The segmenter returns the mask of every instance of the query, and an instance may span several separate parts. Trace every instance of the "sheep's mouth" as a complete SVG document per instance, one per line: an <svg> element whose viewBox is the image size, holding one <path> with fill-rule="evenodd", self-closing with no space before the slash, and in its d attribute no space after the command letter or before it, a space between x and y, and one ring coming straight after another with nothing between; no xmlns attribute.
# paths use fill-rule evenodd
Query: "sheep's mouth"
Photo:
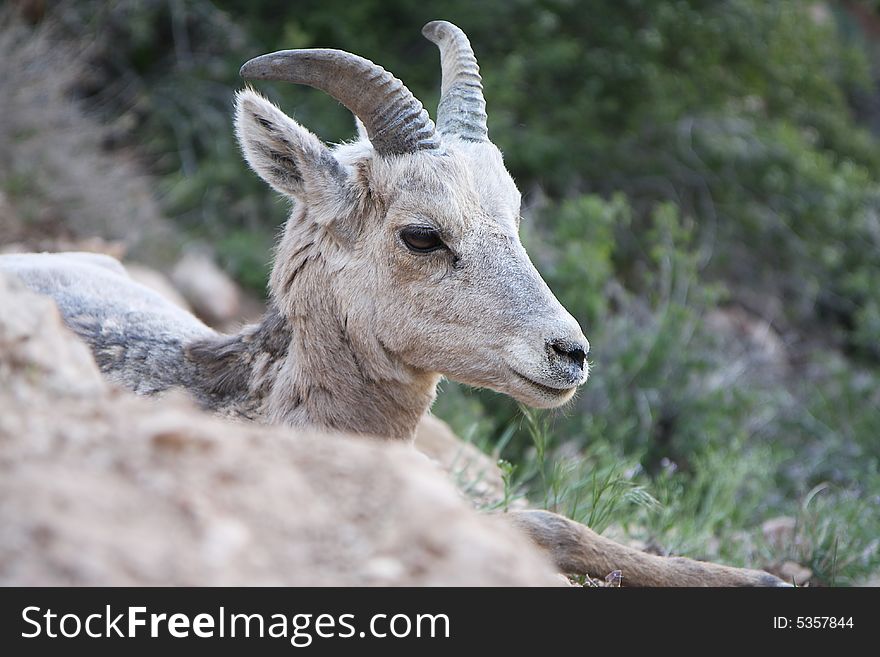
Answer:
<svg viewBox="0 0 880 657"><path fill-rule="evenodd" d="M512 368L510 368L514 375L519 379L526 383L532 388L538 390L547 396L559 398L570 395L578 386L576 385L571 385L564 387L553 387L538 382L524 375Z"/></svg>

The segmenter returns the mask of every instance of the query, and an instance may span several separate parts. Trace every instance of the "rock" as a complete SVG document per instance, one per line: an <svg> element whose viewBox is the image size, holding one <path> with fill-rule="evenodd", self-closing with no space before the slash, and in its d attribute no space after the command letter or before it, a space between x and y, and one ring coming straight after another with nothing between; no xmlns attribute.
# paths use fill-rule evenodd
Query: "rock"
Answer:
<svg viewBox="0 0 880 657"><path fill-rule="evenodd" d="M0 585L559 585L560 579L543 554L510 525L471 510L442 472L411 447L343 436L231 422L203 414L178 394L154 402L104 385L84 345L64 328L52 303L5 279L0 281L0 308L16 308L16 313L0 312L0 536Z"/></svg>
<svg viewBox="0 0 880 657"><path fill-rule="evenodd" d="M784 516L779 516L767 520L761 526L763 536L768 545L777 550L781 550L789 548L794 544L797 521L794 517Z"/></svg>
<svg viewBox="0 0 880 657"><path fill-rule="evenodd" d="M91 237L75 239L55 235L57 236L41 236L37 238L30 236L26 241L7 243L0 246L0 253L22 253L45 252L49 253L76 252L100 254L109 256L121 261L127 252L127 246L122 241L110 241L97 237Z"/></svg>
<svg viewBox="0 0 880 657"><path fill-rule="evenodd" d="M708 328L723 338L731 350L747 369L761 368L769 370L776 375L784 374L789 368L788 350L782 338L770 322L738 306L731 306L714 310L708 313L704 320Z"/></svg>
<svg viewBox="0 0 880 657"><path fill-rule="evenodd" d="M129 276L136 281L160 294L168 300L186 310L191 311L189 304L179 291L165 275L151 268L142 265L131 263L126 263L125 268Z"/></svg>
<svg viewBox="0 0 880 657"><path fill-rule="evenodd" d="M0 189L0 229L6 240L15 239L20 231L23 223L15 209L2 189Z"/></svg>
<svg viewBox="0 0 880 657"><path fill-rule="evenodd" d="M415 440L416 448L434 461L447 472L460 489L479 507L490 507L502 501L504 497L504 485L500 469L495 461L473 445L460 439L445 422L431 415L426 415L418 425Z"/></svg>
<svg viewBox="0 0 880 657"><path fill-rule="evenodd" d="M880 574L872 574L865 579L860 582L856 585L861 586L875 588L880 587Z"/></svg>
<svg viewBox="0 0 880 657"><path fill-rule="evenodd" d="M20 404L26 404L37 386L47 395L56 394L71 398L98 394L105 389L105 384L87 346L62 329L60 315L52 299L31 294L16 278L0 276L0 388L0 392L6 399L18 399Z"/></svg>
<svg viewBox="0 0 880 657"><path fill-rule="evenodd" d="M799 586L807 585L813 574L811 570L796 562L790 561L786 561L774 571L780 578L789 583L793 583Z"/></svg>
<svg viewBox="0 0 880 657"><path fill-rule="evenodd" d="M813 2L809 7L808 13L812 20L819 25L825 25L834 20L831 8L824 2ZM858 11L861 8L856 7L854 13L862 13ZM846 9L853 11L850 5Z"/></svg>
<svg viewBox="0 0 880 657"><path fill-rule="evenodd" d="M187 301L197 315L207 323L213 326L225 325L238 319L241 305L239 288L230 277L214 263L213 259L202 253L193 251L186 254L174 268L171 277L175 287Z"/></svg>

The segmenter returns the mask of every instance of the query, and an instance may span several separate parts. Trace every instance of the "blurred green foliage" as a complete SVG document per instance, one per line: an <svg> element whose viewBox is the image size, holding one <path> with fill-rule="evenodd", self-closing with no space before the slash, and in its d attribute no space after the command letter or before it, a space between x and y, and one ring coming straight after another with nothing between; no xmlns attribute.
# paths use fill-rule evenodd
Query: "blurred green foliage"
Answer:
<svg viewBox="0 0 880 657"><path fill-rule="evenodd" d="M93 76L78 91L94 107L120 123L120 142L136 142L160 177L165 208L192 237L211 241L225 265L250 287L263 288L268 265L268 245L288 210L243 165L232 136L230 110L239 64L257 54L283 48L337 47L363 55L394 71L430 109L436 106L440 74L436 50L418 32L426 21L445 17L467 31L482 66L491 134L526 197L524 241L550 285L583 326L593 345L593 376L576 404L550 418L550 427L538 430L507 398L446 384L435 411L490 451L502 440L510 478L547 505L688 554L743 563L792 557L808 564L822 582L851 582L878 569L880 491L880 143L856 117L854 100L875 97L873 50L838 4L787 0L661 0L444 2L308 0L281 4L268 0L170 1L63 4L64 23L72 34L96 34ZM264 85L260 89L322 138L335 142L355 136L350 115L320 92L286 85ZM706 320L738 306L780 331L785 365L756 361ZM774 513L798 516L801 554L768 553L756 527Z"/></svg>

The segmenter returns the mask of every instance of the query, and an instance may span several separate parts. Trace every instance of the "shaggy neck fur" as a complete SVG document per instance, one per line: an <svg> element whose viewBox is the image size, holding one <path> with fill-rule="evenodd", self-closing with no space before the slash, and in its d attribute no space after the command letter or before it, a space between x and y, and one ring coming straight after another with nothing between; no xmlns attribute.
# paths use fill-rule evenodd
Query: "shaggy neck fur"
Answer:
<svg viewBox="0 0 880 657"><path fill-rule="evenodd" d="M412 439L418 422L434 400L439 375L409 367L382 345L369 326L360 325L341 308L336 295L345 266L345 253L326 230L305 221L290 220L277 253L285 255L276 262L270 282L270 306L261 323L247 327L236 335L202 340L187 346L186 357L197 370L198 396L205 406L224 413L270 423L317 427L397 439Z"/></svg>

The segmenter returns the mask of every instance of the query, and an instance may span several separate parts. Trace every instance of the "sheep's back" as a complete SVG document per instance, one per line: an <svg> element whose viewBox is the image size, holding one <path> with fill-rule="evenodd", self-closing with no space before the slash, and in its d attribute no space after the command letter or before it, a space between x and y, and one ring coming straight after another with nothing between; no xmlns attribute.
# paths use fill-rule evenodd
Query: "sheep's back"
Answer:
<svg viewBox="0 0 880 657"><path fill-rule="evenodd" d="M90 346L96 361L107 377L141 394L153 394L177 385L185 386L191 373L184 358L183 346L192 341L217 334L190 313L174 304L156 292L130 278L121 263L108 256L89 253L15 254L0 256L0 270L17 276L29 288L54 299L66 324ZM14 312L14 309L2 309L1 312Z"/></svg>

